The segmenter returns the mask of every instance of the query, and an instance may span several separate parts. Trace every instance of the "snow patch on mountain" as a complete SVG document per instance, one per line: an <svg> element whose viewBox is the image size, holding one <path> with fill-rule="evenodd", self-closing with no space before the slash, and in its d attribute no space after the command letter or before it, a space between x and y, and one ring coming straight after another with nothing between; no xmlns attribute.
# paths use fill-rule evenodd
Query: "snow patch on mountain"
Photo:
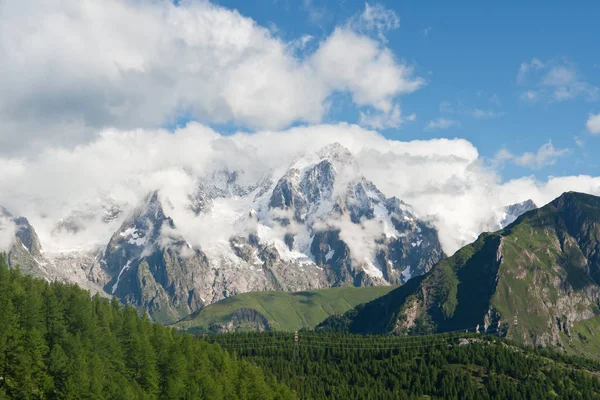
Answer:
<svg viewBox="0 0 600 400"><path fill-rule="evenodd" d="M406 282L412 278L411 266L409 265L401 272L403 284L404 283Z"/></svg>
<svg viewBox="0 0 600 400"><path fill-rule="evenodd" d="M114 294L118 287L122 274L126 271L131 267L131 260L128 260L126 264L120 271L117 277L117 279L115 283L112 287L112 291L111 294Z"/></svg>
<svg viewBox="0 0 600 400"><path fill-rule="evenodd" d="M325 261L327 262L331 260L335 254L335 250L330 248L330 250L326 253L325 257Z"/></svg>

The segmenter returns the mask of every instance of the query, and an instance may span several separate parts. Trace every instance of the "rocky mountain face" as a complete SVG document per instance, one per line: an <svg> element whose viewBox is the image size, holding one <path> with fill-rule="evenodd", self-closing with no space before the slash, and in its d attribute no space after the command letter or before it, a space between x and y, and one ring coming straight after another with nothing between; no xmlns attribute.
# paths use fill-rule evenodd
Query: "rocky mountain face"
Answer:
<svg viewBox="0 0 600 400"><path fill-rule="evenodd" d="M11 264L27 266L32 274L73 282L136 306L159 322L173 322L209 304L238 293L269 290L296 291L337 286L357 286L399 284L426 272L444 256L436 231L431 225L416 216L409 205L396 198L387 198L374 184L363 177L357 163L350 152L339 144L332 144L315 153L298 158L281 176L270 174L256 180L248 180L243 171L219 170L198 178L197 188L183 207L158 191L149 194L143 202L129 212L113 202L103 200L89 210L84 207L60 221L53 233L57 235L78 235L87 224L94 223L104 227L118 226L107 244L95 250L44 254L35 232L25 219L13 219L19 227L11 252Z"/></svg>
<svg viewBox="0 0 600 400"><path fill-rule="evenodd" d="M11 225L14 231L13 244L8 254L8 259L9 265L19 265L22 271L25 273L38 276L47 279L52 277L45 267L47 263L43 256L40 241L34 229L26 218L22 217L15 217L7 210L0 206L0 216L1 224Z"/></svg>
<svg viewBox="0 0 600 400"><path fill-rule="evenodd" d="M572 340L579 340L571 328L584 321L594 321L599 318L600 282L600 197L570 192L564 194L546 206L526 212L510 225L499 232L482 234L477 240L436 265L429 273L414 279L383 297L353 310L340 317L329 318L318 329L370 333L393 333L400 334L453 331L470 328L483 332L499 333L528 344L568 346ZM514 326L514 315L517 315L518 323Z"/></svg>
<svg viewBox="0 0 600 400"><path fill-rule="evenodd" d="M12 232L11 245L7 254L7 260L10 267L18 266L22 272L51 281L56 280L63 282L75 283L95 294L108 296L96 283L106 278L106 274L98 267L99 252L77 252L49 255L44 252L38 236L34 228L25 217L14 217L5 209L0 206L0 229L1 233Z"/></svg>

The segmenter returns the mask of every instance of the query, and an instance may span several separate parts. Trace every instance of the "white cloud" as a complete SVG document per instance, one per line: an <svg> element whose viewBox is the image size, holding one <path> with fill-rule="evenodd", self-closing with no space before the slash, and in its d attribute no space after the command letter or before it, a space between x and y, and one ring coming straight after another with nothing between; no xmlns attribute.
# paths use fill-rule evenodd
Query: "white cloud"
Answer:
<svg viewBox="0 0 600 400"><path fill-rule="evenodd" d="M309 51L301 47L309 42L306 35L287 43L264 27L238 13L206 2L182 2L178 7L167 1L145 2L114 0L49 0L41 4L32 0L0 3L0 139L1 151L11 152L35 145L38 152L48 143L74 145L92 139L100 127L115 127L120 129L153 128L175 121L178 115L185 114L207 123L233 123L253 129L280 129L294 122L319 123L327 112L330 94L347 91L358 107L367 107L381 113L392 113L398 96L417 90L425 81L413 76L412 68L400 62L382 42L383 32L398 26L397 16L380 6L366 6L363 14L354 20L337 28Z"/></svg>
<svg viewBox="0 0 600 400"><path fill-rule="evenodd" d="M459 127L461 126L460 122L455 120L443 118L439 118L431 121L426 125L425 130L439 130L448 129L454 127Z"/></svg>
<svg viewBox="0 0 600 400"><path fill-rule="evenodd" d="M546 166L555 164L557 159L570 153L570 149L556 149L553 145L551 141L549 141L540 147L536 153L527 152L520 156L515 158L515 163L518 165L535 169L540 169Z"/></svg>
<svg viewBox="0 0 600 400"><path fill-rule="evenodd" d="M600 134L600 113L598 114L590 114L586 123L586 126L588 130L591 134Z"/></svg>
<svg viewBox="0 0 600 400"><path fill-rule="evenodd" d="M363 174L388 196L396 196L413 205L416 213L423 218L431 217L440 234L445 250L451 253L479 232L482 223L492 217L492 209L531 198L538 204L544 204L568 189L600 195L600 178L586 176L553 178L543 183L529 177L503 183L495 171L485 166L474 145L463 139L441 139L405 142L386 139L377 133L347 124L300 127L281 132L265 131L252 134L241 133L223 136L200 124L193 123L172 133L163 130L103 131L92 143L74 148L53 148L28 158L0 158L0 164L7 167L0 176L0 203L17 215L26 215L38 232L47 251L77 248L106 243L116 227L90 223L76 235L56 235L52 232L59 220L75 210L97 210L107 198L123 206L127 212L149 192L158 189L178 210L187 200L187 195L195 190L196 178L222 168L239 171L243 183L254 183L271 171L277 179L301 153L314 151L332 142L340 142L354 154ZM219 204L220 216L195 219L189 214L173 211L173 217L179 229L200 244L212 238L194 233L200 230L225 238L235 227L225 221L246 206L235 202ZM538 154L549 153L553 156L562 151L546 145L544 150L533 156L535 165L547 163L549 157ZM402 171L396 175L388 171Z"/></svg>
<svg viewBox="0 0 600 400"><path fill-rule="evenodd" d="M589 100L593 100L597 99L600 93L600 88L597 87L585 81L578 71L575 65L567 60L560 59L543 62L535 58L530 62L525 62L521 64L517 75L517 83L521 85L530 87L521 94L520 98L525 101L530 102L534 102L542 98L548 101L560 102L581 97Z"/></svg>
<svg viewBox="0 0 600 400"><path fill-rule="evenodd" d="M423 36L427 37L432 30L434 28L431 26L424 28L421 32Z"/></svg>

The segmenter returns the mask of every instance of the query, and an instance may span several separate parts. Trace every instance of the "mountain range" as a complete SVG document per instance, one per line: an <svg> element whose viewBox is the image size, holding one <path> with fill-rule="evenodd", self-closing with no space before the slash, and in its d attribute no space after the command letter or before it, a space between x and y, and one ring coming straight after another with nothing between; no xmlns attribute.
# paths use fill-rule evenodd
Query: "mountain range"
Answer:
<svg viewBox="0 0 600 400"><path fill-rule="evenodd" d="M52 234L63 237L80 235L87 224L96 224L111 234L109 241L88 248L46 253L34 228L25 217L13 217L6 209L0 209L0 227L11 227L15 234L8 255L9 265L19 265L24 272L52 280L72 282L103 296L113 296L146 312L157 322L171 323L196 311L207 305L239 293L274 290L295 291L344 286L402 285L426 273L446 256L429 216L417 216L410 205L395 197L388 197L361 174L359 166L349 150L334 142L315 153L299 157L281 175L269 174L249 183L242 171L219 170L197 178L196 190L183 202L174 201L159 190L151 191L142 202L129 210L105 196L93 207L74 210L56 224ZM501 210L481 231L500 229L523 213L536 207L530 200ZM202 221L217 221L218 231L208 231Z"/></svg>
<svg viewBox="0 0 600 400"><path fill-rule="evenodd" d="M533 345L552 345L569 349L584 348L586 344L595 343L600 317L600 197L569 191L542 208L527 211L499 232L481 234L475 242L464 247L439 263L427 273L411 280L406 284L384 296L347 312L342 316L334 316L322 323L317 329L362 333L386 333L403 334L446 332L469 328L479 332L498 333L521 343Z"/></svg>

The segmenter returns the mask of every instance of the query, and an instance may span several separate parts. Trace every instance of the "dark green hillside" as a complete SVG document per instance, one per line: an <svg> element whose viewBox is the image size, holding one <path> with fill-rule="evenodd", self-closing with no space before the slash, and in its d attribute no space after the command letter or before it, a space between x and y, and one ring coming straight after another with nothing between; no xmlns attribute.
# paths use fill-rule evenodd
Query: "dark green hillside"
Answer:
<svg viewBox="0 0 600 400"><path fill-rule="evenodd" d="M174 324L175 327L192 332L217 332L241 330L270 330L293 331L305 328L311 329L331 315L342 314L353 307L382 296L393 290L396 286L374 286L370 287L348 287L323 289L299 292L255 292L241 294L227 298L203 308L198 312Z"/></svg>
<svg viewBox="0 0 600 400"><path fill-rule="evenodd" d="M409 283L372 302L355 308L341 317L332 317L316 329L327 331L344 331L356 333L386 333L407 334L423 332L441 332L479 325L480 331L497 326L510 337L519 342L540 345L553 344L571 351L584 345L584 338L591 334L577 334L581 329L581 322L600 316L600 288L596 282L600 280L600 198L585 194L569 192L543 207L526 213L505 229L495 233L481 235L477 240L436 265L428 274ZM514 313L518 313L518 326L513 325Z"/></svg>
<svg viewBox="0 0 600 400"><path fill-rule="evenodd" d="M150 322L147 318L140 318L136 310L98 297L91 298L89 293L75 286L47 282L23 275L17 270L7 268L5 256L0 255L0 399L264 399L289 399L296 398L292 392L248 362L233 359L220 347Z"/></svg>
<svg viewBox="0 0 600 400"><path fill-rule="evenodd" d="M441 335L406 338L371 335L331 335L300 332L298 352L294 352L293 335L277 333L260 333L211 335L206 338L236 352L238 356L272 371L280 381L293 389L304 399L390 400L407 399L505 400L534 399L600 399L599 363L580 358L567 357L551 350L534 350L517 346L499 337L476 335Z"/></svg>

